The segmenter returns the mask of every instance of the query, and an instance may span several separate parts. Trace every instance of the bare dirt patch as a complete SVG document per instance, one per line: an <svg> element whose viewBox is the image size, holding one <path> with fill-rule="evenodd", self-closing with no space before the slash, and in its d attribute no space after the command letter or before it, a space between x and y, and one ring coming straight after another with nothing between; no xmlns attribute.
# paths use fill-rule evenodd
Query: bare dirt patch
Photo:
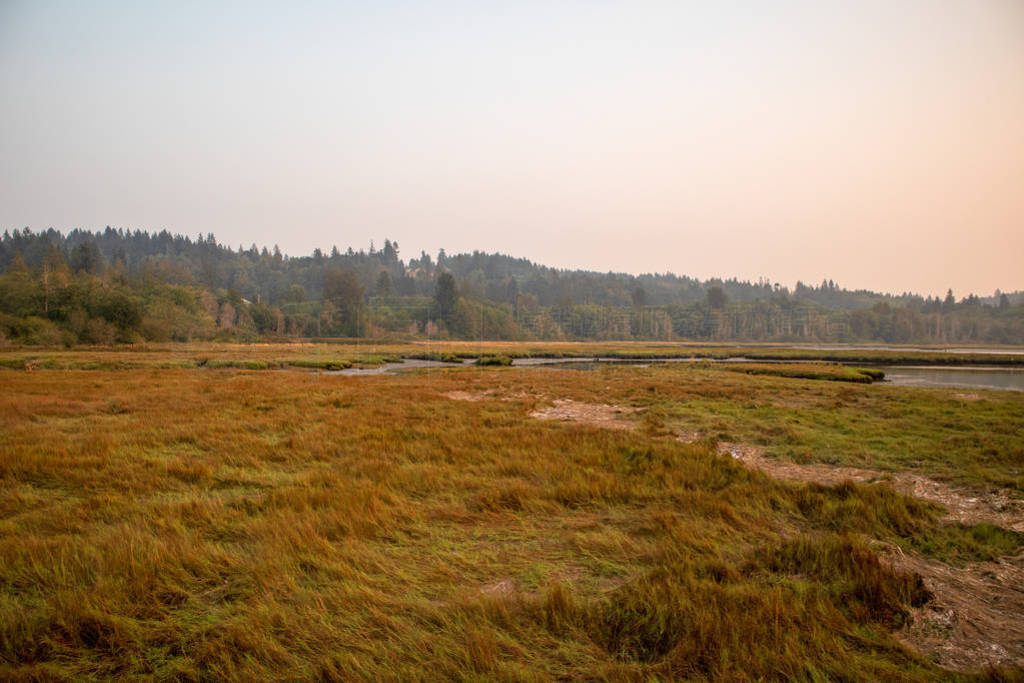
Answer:
<svg viewBox="0 0 1024 683"><path fill-rule="evenodd" d="M534 410L529 415L534 418L541 419L566 421L609 429L627 430L635 427L635 421L631 416L636 413L639 409L629 407L604 404L593 404L578 402L568 399L556 399L553 406L548 406Z"/></svg>
<svg viewBox="0 0 1024 683"><path fill-rule="evenodd" d="M574 401L570 399L555 399L552 405L538 408L529 413L530 418L565 421L611 429L626 430L635 427L636 421L631 417L640 410L632 407L604 404L594 404ZM442 394L447 399L474 402L489 400L514 401L519 400L541 400L545 398L521 392L515 393L504 393L500 391L474 392L457 390Z"/></svg>
<svg viewBox="0 0 1024 683"><path fill-rule="evenodd" d="M488 393L483 392L453 391L443 394L443 396L452 400L468 401L473 402L481 401L488 398Z"/></svg>
<svg viewBox="0 0 1024 683"><path fill-rule="evenodd" d="M966 524L989 523L1018 532L1024 532L1024 501L1009 497L1005 492L995 491L979 494L968 492L911 472L889 473L871 469L815 464L799 464L767 457L761 447L720 441L718 445L720 453L729 455L776 478L811 482L827 485L835 485L847 480L861 483L888 482L896 491L945 506L947 520ZM679 437L687 441L695 440L695 434L687 434Z"/></svg>
<svg viewBox="0 0 1024 683"><path fill-rule="evenodd" d="M999 666L1024 666L1024 554L991 562L972 563L960 569L916 554L905 554L896 547L887 551L896 569L918 573L934 597L924 606L911 609L911 623L899 635L908 644L931 657L942 666L960 670Z"/></svg>
<svg viewBox="0 0 1024 683"><path fill-rule="evenodd" d="M505 393L498 391L480 392L458 391L453 391L442 394L447 399L474 402L486 400L494 400L511 401L537 398L536 396L525 392Z"/></svg>

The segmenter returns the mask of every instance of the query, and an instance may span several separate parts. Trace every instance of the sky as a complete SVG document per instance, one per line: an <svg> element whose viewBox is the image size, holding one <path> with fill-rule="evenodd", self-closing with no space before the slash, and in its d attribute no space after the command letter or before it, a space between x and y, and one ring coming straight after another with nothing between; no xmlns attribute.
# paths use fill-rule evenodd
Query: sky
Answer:
<svg viewBox="0 0 1024 683"><path fill-rule="evenodd" d="M1024 3L1019 0L814 0L671 2L428 2L152 2L0 0L0 229L101 229L106 226L215 236L222 244L279 246L287 255L397 241L402 257L478 250L510 254L555 267L613 271L814 283L828 277L842 286L892 292L979 294L1024 289Z"/></svg>

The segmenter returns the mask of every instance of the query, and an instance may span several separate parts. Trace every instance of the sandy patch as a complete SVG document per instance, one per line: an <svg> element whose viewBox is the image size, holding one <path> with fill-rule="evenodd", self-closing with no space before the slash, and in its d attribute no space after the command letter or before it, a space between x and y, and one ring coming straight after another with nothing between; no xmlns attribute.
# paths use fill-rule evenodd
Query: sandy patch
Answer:
<svg viewBox="0 0 1024 683"><path fill-rule="evenodd" d="M567 399L556 399L554 405L536 409L530 413L530 417L540 419L565 421L610 429L627 430L635 427L635 421L631 416L636 413L639 409L629 407L603 404L593 404L577 402Z"/></svg>
<svg viewBox="0 0 1024 683"><path fill-rule="evenodd" d="M458 391L453 391L442 394L444 397L453 400L476 402L486 400L492 400L511 401L537 399L537 396L525 392L503 393L498 391L480 392Z"/></svg>
<svg viewBox="0 0 1024 683"><path fill-rule="evenodd" d="M474 402L481 401L489 397L486 392L451 391L443 394L443 396L452 400L469 401Z"/></svg>

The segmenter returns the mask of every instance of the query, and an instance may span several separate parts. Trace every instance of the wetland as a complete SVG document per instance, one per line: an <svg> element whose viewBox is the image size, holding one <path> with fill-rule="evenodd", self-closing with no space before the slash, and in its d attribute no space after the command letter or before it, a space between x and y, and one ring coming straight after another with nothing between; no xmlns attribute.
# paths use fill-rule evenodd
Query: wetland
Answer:
<svg viewBox="0 0 1024 683"><path fill-rule="evenodd" d="M1021 513L1024 494L1024 396L1020 392L904 386L856 381L857 369L833 363L689 362L595 363L588 372L554 372L551 366L479 366L465 361L487 354L532 357L669 356L670 349L553 346L538 348L463 343L429 349L454 361L398 373L351 376L329 371L335 365L372 368L425 352L411 345L210 346L52 352L20 348L2 353L0 408L0 674L9 678L271 678L281 675L357 679L414 677L426 667L439 677L501 679L738 677L951 679L1021 674L1024 612L1018 586L1024 561Z"/></svg>

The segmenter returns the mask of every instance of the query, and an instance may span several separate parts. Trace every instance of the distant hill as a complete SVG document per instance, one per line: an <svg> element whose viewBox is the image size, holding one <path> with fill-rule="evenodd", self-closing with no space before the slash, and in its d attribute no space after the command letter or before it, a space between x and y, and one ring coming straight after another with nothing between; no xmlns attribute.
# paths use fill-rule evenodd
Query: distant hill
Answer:
<svg viewBox="0 0 1024 683"><path fill-rule="evenodd" d="M399 245L386 238L381 249L315 251L308 256L286 257L277 249L222 245L211 235L194 237L108 228L103 231L6 231L0 239L0 334L12 341L62 343L255 336L439 335L498 338L689 339L724 341L870 341L897 343L1024 343L1024 291L991 297L933 298L845 289L831 281L786 287L777 283L695 278L668 273L635 275L549 268L522 258L480 252L400 258Z"/></svg>

